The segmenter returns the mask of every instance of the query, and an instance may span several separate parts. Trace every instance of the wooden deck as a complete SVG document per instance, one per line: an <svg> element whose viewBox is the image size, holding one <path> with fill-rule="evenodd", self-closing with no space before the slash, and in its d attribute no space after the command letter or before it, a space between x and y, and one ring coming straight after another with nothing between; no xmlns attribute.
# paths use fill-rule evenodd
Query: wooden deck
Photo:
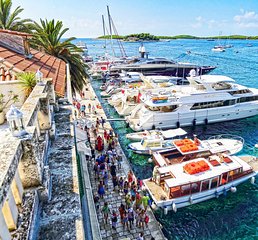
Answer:
<svg viewBox="0 0 258 240"><path fill-rule="evenodd" d="M253 156L240 156L241 159L247 163L252 167L254 171L258 171L258 158Z"/></svg>
<svg viewBox="0 0 258 240"><path fill-rule="evenodd" d="M143 181L146 187L147 187L153 198L155 198L156 201L160 201L165 199L163 198L166 197L167 199L167 194L165 192L162 188L162 187L158 185L154 182L149 180L145 180Z"/></svg>

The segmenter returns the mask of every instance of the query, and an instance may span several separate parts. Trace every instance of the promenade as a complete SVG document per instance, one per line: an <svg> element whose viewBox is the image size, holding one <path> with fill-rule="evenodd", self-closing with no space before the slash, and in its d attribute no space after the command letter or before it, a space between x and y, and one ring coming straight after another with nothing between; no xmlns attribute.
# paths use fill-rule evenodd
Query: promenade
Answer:
<svg viewBox="0 0 258 240"><path fill-rule="evenodd" d="M119 207L121 203L125 204L125 195L118 191L113 191L113 185L112 178L109 173L108 182L108 186L105 190L104 198L99 200L99 210L96 210L99 227L102 239L118 239L120 240L125 239L129 240L137 239L140 233L143 233L144 239L149 240L153 239L158 240L166 239L165 238L161 230L159 222L155 218L152 210L148 206L146 213L149 217L149 221L147 227L144 223L144 229L136 226L134 220L134 224L131 229L123 228L119 214ZM86 115L84 119L90 120L93 122L102 117L107 120L105 113L102 108L97 108L100 104L93 90L89 84L87 87L87 91L84 92L86 97L80 100L80 104L86 106ZM117 172L116 174L118 178L122 177L126 179L128 173L131 168L129 163L120 145L115 137L114 141L116 142L115 151L122 156L122 160L121 169L119 169L115 161ZM86 165L88 166L88 170L93 196L96 196L98 192L99 179L95 177L94 169L95 159L91 159ZM82 150L85 149L83 138L86 138L87 134L78 124L76 129L77 133L78 148ZM110 124L106 121L103 128L101 124L99 126L97 135L100 135L104 140L104 129L109 132L112 128ZM110 209L110 211L107 224L105 224L102 209L104 205L104 202L107 202ZM113 209L117 213L118 219L116 229L112 229L111 218ZM90 129L90 139L91 145L95 148L96 135ZM107 150L107 143L105 140L104 144L105 146L103 151L95 151L95 158ZM95 107L96 113L92 112L90 113L87 107L89 104ZM81 122L80 118L78 118L78 122ZM88 183L84 184L88 186Z"/></svg>

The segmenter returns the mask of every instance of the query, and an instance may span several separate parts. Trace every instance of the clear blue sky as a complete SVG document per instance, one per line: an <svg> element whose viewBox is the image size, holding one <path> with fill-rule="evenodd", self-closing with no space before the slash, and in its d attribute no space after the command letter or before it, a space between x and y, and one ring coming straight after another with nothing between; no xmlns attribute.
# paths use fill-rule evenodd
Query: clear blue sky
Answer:
<svg viewBox="0 0 258 240"><path fill-rule="evenodd" d="M21 6L25 9L21 16L25 18L31 18L36 21L42 18L62 20L65 26L70 28L69 32L66 37L74 36L79 37L96 37L102 35L102 24L101 15L104 15L107 23L107 17L106 5L109 5L111 14L119 34L124 35L132 33L148 32L155 35L168 35L170 36L182 34L187 34L199 36L215 36L222 32L222 35L236 34L251 35L258 35L258 0L13 0L13 7Z"/></svg>

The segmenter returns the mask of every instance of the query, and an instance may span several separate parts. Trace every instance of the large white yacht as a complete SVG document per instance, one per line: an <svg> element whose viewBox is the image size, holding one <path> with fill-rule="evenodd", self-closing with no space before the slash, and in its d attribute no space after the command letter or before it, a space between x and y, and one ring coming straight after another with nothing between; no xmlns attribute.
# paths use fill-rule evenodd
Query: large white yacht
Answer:
<svg viewBox="0 0 258 240"><path fill-rule="evenodd" d="M159 94L147 93L140 98L143 104L138 106L132 111L131 115L126 118L126 121L133 130L138 131L147 130L157 128L171 128L220 122L250 117L258 114L258 89L246 87L235 83L233 79L229 77L218 75L209 75L195 76L192 72L192 76L188 78L190 85L174 86L172 91L160 91Z"/></svg>

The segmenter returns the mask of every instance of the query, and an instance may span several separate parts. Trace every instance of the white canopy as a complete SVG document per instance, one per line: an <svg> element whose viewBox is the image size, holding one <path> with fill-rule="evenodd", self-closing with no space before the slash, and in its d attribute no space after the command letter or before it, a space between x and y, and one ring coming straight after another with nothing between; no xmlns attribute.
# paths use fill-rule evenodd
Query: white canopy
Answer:
<svg viewBox="0 0 258 240"><path fill-rule="evenodd" d="M176 128L178 129L174 129L163 131L161 131L162 136L166 139L173 138L177 136L187 135L186 134L188 133L181 128Z"/></svg>

